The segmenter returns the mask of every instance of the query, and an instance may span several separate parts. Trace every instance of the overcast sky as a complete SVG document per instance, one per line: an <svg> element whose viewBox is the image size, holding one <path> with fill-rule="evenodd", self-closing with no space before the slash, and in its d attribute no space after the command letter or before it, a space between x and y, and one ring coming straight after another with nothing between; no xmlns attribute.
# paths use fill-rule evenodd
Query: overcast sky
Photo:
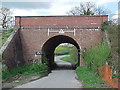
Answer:
<svg viewBox="0 0 120 90"><path fill-rule="evenodd" d="M53 15L68 15L65 13L72 9L74 6L78 6L81 1L83 2L83 0L43 0L45 1L41 0L22 0L24 1L20 0L2 0L2 7L6 7L11 9L13 12L15 17L16 16L44 16L44 15L46 16L50 15L48 16ZM118 10L118 1L120 0L84 0L84 2L91 1L95 2L97 6L102 6L108 10L110 11L112 17L115 18L117 17L117 15L113 15L113 14L117 14Z"/></svg>

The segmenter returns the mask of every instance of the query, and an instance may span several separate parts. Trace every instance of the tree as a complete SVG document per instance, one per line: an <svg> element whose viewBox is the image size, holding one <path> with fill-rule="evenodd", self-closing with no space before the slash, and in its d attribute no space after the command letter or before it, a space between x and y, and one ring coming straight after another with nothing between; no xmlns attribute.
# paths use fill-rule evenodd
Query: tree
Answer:
<svg viewBox="0 0 120 90"><path fill-rule="evenodd" d="M0 12L1 16L0 19L1 23L0 21L0 25L2 25L2 28L5 29L7 29L10 25L11 27L12 22L13 24L13 19L14 19L12 15L12 11L11 13L10 9L6 8L2 8L4 7L0 8Z"/></svg>
<svg viewBox="0 0 120 90"><path fill-rule="evenodd" d="M109 13L109 11L103 7L101 6L97 7L96 6L95 11L96 15L101 15Z"/></svg>
<svg viewBox="0 0 120 90"><path fill-rule="evenodd" d="M79 6L74 7L73 9L68 12L66 13L70 15L75 15L73 16L78 15L100 15L105 14L106 10L104 9L102 8L104 7L99 7L97 8L95 4L96 3L88 2L83 3L81 2Z"/></svg>

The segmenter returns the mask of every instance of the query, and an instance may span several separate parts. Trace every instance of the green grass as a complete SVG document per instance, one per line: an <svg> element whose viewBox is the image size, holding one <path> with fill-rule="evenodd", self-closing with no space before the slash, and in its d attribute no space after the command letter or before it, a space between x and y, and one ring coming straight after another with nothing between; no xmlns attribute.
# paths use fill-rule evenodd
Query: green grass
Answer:
<svg viewBox="0 0 120 90"><path fill-rule="evenodd" d="M56 56L69 55L69 53L71 49L71 47L68 47L68 46L61 46L60 45L56 47L56 49L55 50L54 53L55 53L55 58ZM62 54L62 53L68 52L68 54ZM56 55L56 54L59 54L59 55ZM61 54L60 54L61 53Z"/></svg>
<svg viewBox="0 0 120 90"><path fill-rule="evenodd" d="M77 67L76 72L79 79L83 81L82 84L83 82L84 87L88 88L89 87L99 87L95 85L98 84L102 84L106 82L102 81L102 80L99 75L95 75L93 71L89 70L86 66L80 66L82 67ZM91 84L93 85L88 85ZM86 86L86 84L87 84L87 85Z"/></svg>
<svg viewBox="0 0 120 90"><path fill-rule="evenodd" d="M109 61L110 49L108 46L106 41L102 41L104 42L102 44L98 44L97 46L92 47L84 53L82 55L84 60L83 60L85 65L88 66L86 67L96 72L99 71L97 69L105 64L106 64L106 60L108 62Z"/></svg>
<svg viewBox="0 0 120 90"><path fill-rule="evenodd" d="M105 29L107 32L109 41L110 41L111 48L110 49L111 53L111 57L110 66L112 66L114 71L113 72L115 71L119 71L119 65L118 61L119 63L118 59L118 55L120 55L120 48L118 42L119 44L118 38L119 40L120 34L119 36L120 25L108 25L108 27L107 25ZM117 72L117 76L119 73Z"/></svg>
<svg viewBox="0 0 120 90"><path fill-rule="evenodd" d="M61 55L55 55L55 57L59 56L63 56ZM71 55L69 54L63 54L66 55Z"/></svg>
<svg viewBox="0 0 120 90"><path fill-rule="evenodd" d="M9 77L17 76L31 74L35 73L48 72L48 66L45 64L29 64L19 67L18 65L17 67L9 71L8 71L6 67L3 67L2 70L2 78L3 80Z"/></svg>
<svg viewBox="0 0 120 90"><path fill-rule="evenodd" d="M57 48L56 46L55 53L66 52L68 51L69 52L71 47L65 46L60 46L60 44Z"/></svg>
<svg viewBox="0 0 120 90"><path fill-rule="evenodd" d="M2 81L2 71L1 70L2 68L0 66L0 84Z"/></svg>
<svg viewBox="0 0 120 90"><path fill-rule="evenodd" d="M13 30L14 29L12 29L5 31L4 29L0 38L2 39L2 45L5 43L11 34ZM1 48L1 47L0 46L0 48Z"/></svg>
<svg viewBox="0 0 120 90"><path fill-rule="evenodd" d="M68 57L64 57L60 59L67 62L69 62L74 65L78 64L72 59L71 60L71 56L66 56Z"/></svg>
<svg viewBox="0 0 120 90"><path fill-rule="evenodd" d="M61 58L61 60L68 62L72 63L71 62L71 60L70 56L65 57Z"/></svg>
<svg viewBox="0 0 120 90"><path fill-rule="evenodd" d="M118 71L117 74L120 74L118 73L119 71L119 62L118 64L119 60L118 62L118 57L120 54L120 48L118 42L119 44L118 38L119 40L120 32L119 34L120 26L120 25L117 25L115 24L111 21L104 21L106 22L102 23L102 29L105 31L107 31L108 40L110 41L110 47L111 45L110 52L111 55L109 56L111 57L111 61L109 63L110 66L112 66L114 71L112 72L117 71Z"/></svg>
<svg viewBox="0 0 120 90"><path fill-rule="evenodd" d="M66 57L61 58L61 60L68 62L69 62L74 65L77 65L78 61L78 51L76 47L75 46L71 47L69 52L71 53L67 55L71 55Z"/></svg>

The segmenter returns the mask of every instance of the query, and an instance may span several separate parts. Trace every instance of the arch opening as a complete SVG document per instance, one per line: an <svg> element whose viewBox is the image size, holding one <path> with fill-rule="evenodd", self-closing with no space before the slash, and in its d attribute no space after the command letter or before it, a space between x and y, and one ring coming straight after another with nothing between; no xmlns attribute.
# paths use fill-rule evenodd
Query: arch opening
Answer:
<svg viewBox="0 0 120 90"><path fill-rule="evenodd" d="M73 45L77 48L78 52L78 65L80 65L80 55L79 54L80 50L79 46L76 41L72 38L68 36L62 35L57 35L59 36L55 36L51 38L46 41L42 48L42 54L45 55L46 59L47 58L49 65L50 69L54 69L55 68L54 65L54 54L55 48L59 45L63 43L69 43ZM43 61L43 58L42 59Z"/></svg>
<svg viewBox="0 0 120 90"><path fill-rule="evenodd" d="M67 43L61 43L63 44L59 44L55 49L54 54L54 59L55 69L58 70L62 70L60 69L65 70L69 70L76 69L76 68L78 64L78 50L73 44Z"/></svg>

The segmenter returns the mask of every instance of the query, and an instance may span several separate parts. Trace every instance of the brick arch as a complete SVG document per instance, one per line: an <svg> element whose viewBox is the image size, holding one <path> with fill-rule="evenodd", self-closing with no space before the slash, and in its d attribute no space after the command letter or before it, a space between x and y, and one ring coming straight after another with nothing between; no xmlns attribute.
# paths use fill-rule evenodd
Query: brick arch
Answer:
<svg viewBox="0 0 120 90"><path fill-rule="evenodd" d="M3 59L4 59L7 64L6 64L9 68L9 69L13 68L20 63L24 65L23 60L25 63L29 63L29 61L31 61L35 60L36 51L37 52L41 52L52 53L51 55L53 55L53 52L57 46L58 45L61 43L70 43L76 46L77 47L79 52L80 52L79 48L81 45L81 54L84 50L84 48L89 49L94 43L95 42L101 43L104 35L104 33L101 29L101 25L103 22L108 20L108 16L106 15L101 15L97 16L16 16L15 19L15 28L19 28L18 29L17 33L14 33L13 37L10 42L9 39L8 41L9 43L6 45L5 43L4 54ZM80 58L80 66L84 65L83 64L83 60L81 56ZM52 59L54 60L53 56L50 57L51 61ZM56 40L59 39L58 41ZM49 48L47 47L50 46ZM16 48L15 50L13 49Z"/></svg>
<svg viewBox="0 0 120 90"><path fill-rule="evenodd" d="M17 28L19 29L13 38L9 41L7 41L11 43L8 43L9 45L5 45L5 48L3 59L6 61L7 65L10 69L13 68L19 63L23 64L23 60L25 63L29 63L29 61L34 61L35 59L36 52L51 52L53 55L53 52L55 48L58 44L66 42L71 43L77 47L78 49L81 45L81 54L84 50L84 48L89 49L94 43L95 42L101 43L105 32L101 31L101 25L103 22L108 20L108 16L106 15L101 15L99 16L16 16L15 19L15 28ZM83 64L83 60L81 56L80 58L80 66L84 65ZM60 36L63 40L62 40L57 41L60 43L54 42L56 41L58 37L60 40ZM46 46L50 46L50 47L45 49ZM15 48L16 48L16 50L12 49ZM63 39L63 37L65 38L67 39ZM6 46L7 46L9 47L6 48ZM53 59L54 60L52 57L51 60ZM60 31L61 29L61 33Z"/></svg>
<svg viewBox="0 0 120 90"><path fill-rule="evenodd" d="M80 47L78 43L76 42L78 41L76 41L71 37L64 35L59 35L52 37L47 40L44 44L42 48L42 53L46 55L46 56L49 61L49 63L52 70L53 66L52 68L54 60L54 51L57 46L62 43L69 43L74 45L78 50L78 65L80 65L80 55L79 54L80 50L79 46Z"/></svg>

